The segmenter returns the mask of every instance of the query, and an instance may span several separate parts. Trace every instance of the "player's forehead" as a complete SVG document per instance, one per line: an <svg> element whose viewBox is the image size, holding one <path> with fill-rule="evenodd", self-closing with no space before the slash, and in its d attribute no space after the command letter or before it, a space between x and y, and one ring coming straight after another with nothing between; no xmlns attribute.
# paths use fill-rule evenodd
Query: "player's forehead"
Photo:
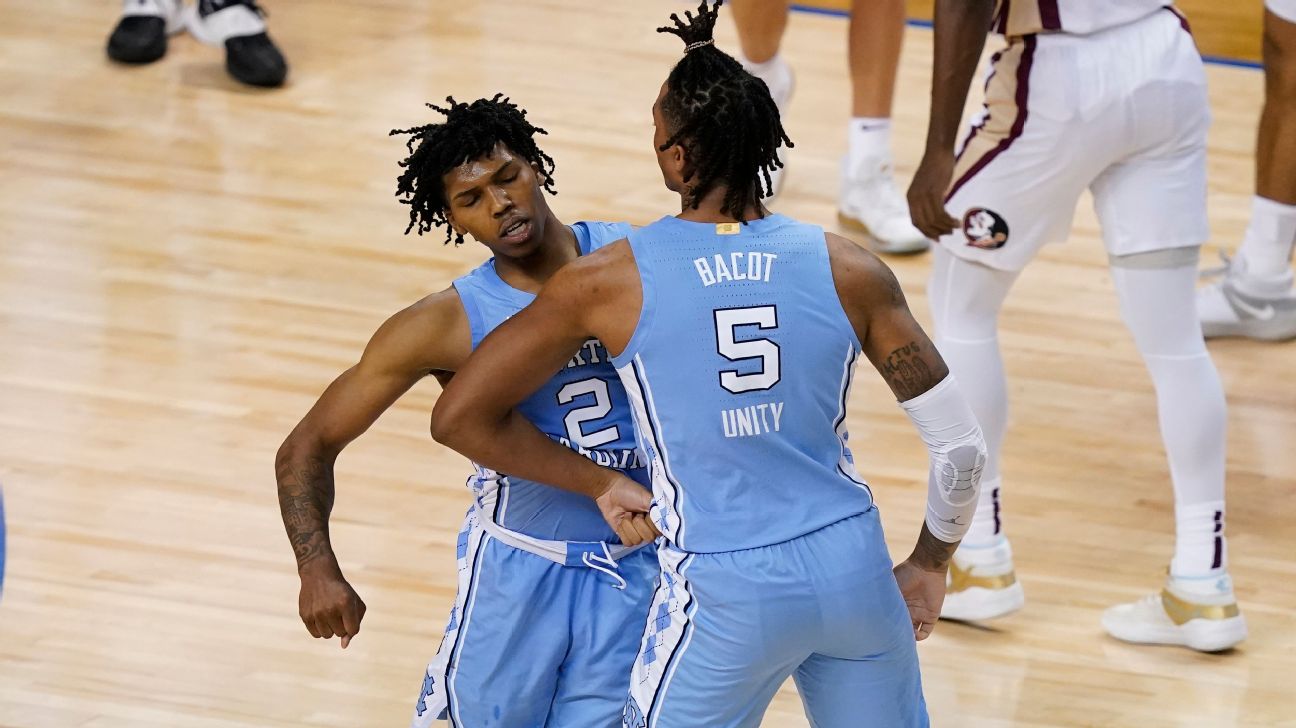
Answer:
<svg viewBox="0 0 1296 728"><path fill-rule="evenodd" d="M447 196L452 197L456 194L486 182L504 167L514 162L520 161L520 157L502 142L498 142L492 149L485 154L466 161L452 168L442 176Z"/></svg>

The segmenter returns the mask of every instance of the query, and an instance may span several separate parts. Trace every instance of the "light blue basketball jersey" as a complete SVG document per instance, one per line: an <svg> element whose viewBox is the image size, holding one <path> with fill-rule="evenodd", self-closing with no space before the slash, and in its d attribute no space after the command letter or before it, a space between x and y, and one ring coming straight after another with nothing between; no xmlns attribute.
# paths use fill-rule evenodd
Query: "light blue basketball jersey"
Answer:
<svg viewBox="0 0 1296 728"><path fill-rule="evenodd" d="M754 548L787 541L872 508L872 494L856 471L847 444L845 409L860 344L836 294L823 229L778 214L743 225L689 222L670 216L628 234L642 282L643 303L637 327L625 351L613 361L630 398L643 449L648 456L654 493L653 519L674 547L689 552L720 552Z"/></svg>
<svg viewBox="0 0 1296 728"><path fill-rule="evenodd" d="M647 486L647 467L636 444L629 405L603 344L592 338L560 372L518 406L518 411L544 433L602 465L617 468ZM544 540L620 542L590 498L535 482L508 476L478 466L478 473L469 481L483 514L504 528ZM492 259L453 282L469 319L474 350L493 329L534 301L535 295L511 287L499 276ZM628 235L632 228L625 223L579 222L570 226L577 236L582 256Z"/></svg>

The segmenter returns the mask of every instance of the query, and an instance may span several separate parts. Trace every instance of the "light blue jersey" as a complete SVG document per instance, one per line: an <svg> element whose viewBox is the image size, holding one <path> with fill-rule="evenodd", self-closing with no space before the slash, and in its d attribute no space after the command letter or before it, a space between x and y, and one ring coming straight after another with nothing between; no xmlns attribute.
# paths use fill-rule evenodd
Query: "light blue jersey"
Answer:
<svg viewBox="0 0 1296 728"><path fill-rule="evenodd" d="M642 282L643 304L638 325L624 352L613 361L630 397L650 465L655 499L654 519L673 547L690 552L736 551L783 542L871 509L872 495L855 469L847 443L845 409L860 343L836 296L823 229L778 214L742 225L689 222L669 216L628 235Z"/></svg>
<svg viewBox="0 0 1296 728"><path fill-rule="evenodd" d="M544 433L605 466L616 468L647 486L647 470L636 441L628 403L604 346L592 338L555 377L516 407L518 411ZM479 467L477 476L471 481L481 512L503 528L537 538L556 541L619 542L591 498ZM453 282L469 319L473 349L495 328L531 303L536 296L510 286L499 276L492 259ZM628 235L632 228L626 223L579 222L569 227L576 233L582 256Z"/></svg>
<svg viewBox="0 0 1296 728"><path fill-rule="evenodd" d="M644 292L640 318L627 348L614 362L627 391L651 469L654 494L653 518L669 542L658 547L660 574L633 674L623 720L624 728L756 728L778 687L793 675L811 724L817 728L924 728L928 725L912 625L892 570L877 510L847 448L846 404L861 345L837 297L824 231L777 214L744 225L688 222L669 216L628 236Z"/></svg>
<svg viewBox="0 0 1296 728"><path fill-rule="evenodd" d="M428 728L442 718L453 728L613 728L620 723L630 677L657 574L657 556L652 545L636 549L610 545L618 542L591 499L527 480L501 475L480 467L471 481L475 497L457 541L458 588L441 646L424 672L410 727ZM563 370L517 408L543 432L599 463L616 468L647 485L647 469L637 448L626 395L602 345L591 339ZM534 296L507 285L489 261L454 283L469 318L474 349L493 329L532 302ZM583 222L573 225L582 256L630 233L629 225Z"/></svg>

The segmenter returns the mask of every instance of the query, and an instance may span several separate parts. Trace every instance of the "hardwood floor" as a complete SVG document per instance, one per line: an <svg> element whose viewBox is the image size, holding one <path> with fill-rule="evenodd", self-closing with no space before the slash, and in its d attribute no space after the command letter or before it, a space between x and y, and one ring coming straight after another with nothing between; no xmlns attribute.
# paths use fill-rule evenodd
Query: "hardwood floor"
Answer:
<svg viewBox="0 0 1296 728"><path fill-rule="evenodd" d="M275 502L272 459L281 440L331 378L355 361L370 333L390 313L448 282L485 258L481 246L444 247L439 236L403 236L407 211L392 198L403 143L386 132L429 120L424 101L510 93L549 134L542 145L557 161L559 216L649 221L673 209L650 154L651 102L679 50L677 41L652 32L680 2L268 0L271 30L293 64L288 88L270 93L242 88L224 76L221 53L179 35L164 61L140 69L112 65L102 51L118 7L92 0L0 1L0 474L9 522L8 572L0 612L0 727L9 728L404 726L453 597L455 533L467 504L465 460L430 441L426 421L438 387L419 386L341 456L333 534L345 571L369 605L363 631L348 650L310 638L296 617L297 580ZM1101 609L1157 590L1172 550L1172 500L1149 379L1119 319L1091 205L1084 201L1068 245L1051 247L1021 277L1002 320L1013 413L1005 457L1004 514L1029 600L1024 612L982 629L944 623L920 651L935 726L1291 726L1296 714L1296 532L1289 512L1296 488L1296 347L1239 342L1211 344L1230 399L1229 530L1233 571L1252 638L1233 653L1213 656L1115 643L1098 626ZM844 20L808 14L794 17L785 46L800 83L786 126L797 143L779 211L831 226L847 107ZM857 458L882 507L894 554L909 549L925 498L926 452L878 378L862 373L849 407ZM1262 76L1253 70L1212 67L1211 210L1215 246L1236 247L1248 217ZM898 178L906 185L922 147L931 59L931 31L908 29L895 114ZM892 261L918 313L926 317L927 256ZM765 726L806 726L790 683L769 710ZM732 25L725 22L720 45L734 48Z"/></svg>

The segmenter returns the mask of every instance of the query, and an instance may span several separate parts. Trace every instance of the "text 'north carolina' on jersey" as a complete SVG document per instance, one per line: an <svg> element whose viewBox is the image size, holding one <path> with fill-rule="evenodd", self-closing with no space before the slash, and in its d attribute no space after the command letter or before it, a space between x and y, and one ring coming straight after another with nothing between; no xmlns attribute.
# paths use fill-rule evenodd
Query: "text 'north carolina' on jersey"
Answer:
<svg viewBox="0 0 1296 728"><path fill-rule="evenodd" d="M543 433L605 466L621 470L640 482L648 485L646 464L636 442L629 405L607 352L599 341L591 339L553 378L516 408ZM619 540L607 524L591 498L542 484L501 474L478 466L478 473L470 482L482 513L504 528L536 538L561 541L604 541L616 544ZM512 287L499 276L492 259L453 282L469 319L474 350L492 330L534 301L534 295ZM570 227L577 234L582 256L628 235L631 229L626 223L579 222Z"/></svg>
<svg viewBox="0 0 1296 728"><path fill-rule="evenodd" d="M823 229L774 215L744 225L688 222L671 216L631 233L629 239L642 282L643 305L637 327L625 351L614 361L633 406L641 444L649 459L655 502L653 517L664 534L679 550L713 552L754 548L790 540L871 508L871 493L856 471L846 442L845 409L860 344L836 296Z"/></svg>

